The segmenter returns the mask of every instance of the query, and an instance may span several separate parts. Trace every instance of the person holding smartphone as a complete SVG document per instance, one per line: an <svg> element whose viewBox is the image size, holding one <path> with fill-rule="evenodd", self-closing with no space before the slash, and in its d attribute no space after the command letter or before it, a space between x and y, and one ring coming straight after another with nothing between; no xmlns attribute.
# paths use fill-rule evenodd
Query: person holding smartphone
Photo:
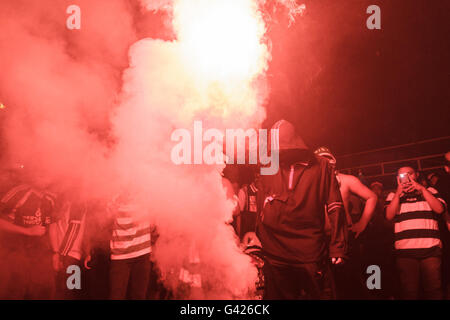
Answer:
<svg viewBox="0 0 450 320"><path fill-rule="evenodd" d="M386 219L394 221L395 228L394 233L396 264L400 279L401 294L403 299L419 299L422 286L425 299L443 299L441 267L442 245L438 224L438 215L445 212L446 204L435 189L431 187L426 188L417 182L418 174L412 167L403 167L398 170L397 181L398 186L396 191L389 194L386 200Z"/></svg>

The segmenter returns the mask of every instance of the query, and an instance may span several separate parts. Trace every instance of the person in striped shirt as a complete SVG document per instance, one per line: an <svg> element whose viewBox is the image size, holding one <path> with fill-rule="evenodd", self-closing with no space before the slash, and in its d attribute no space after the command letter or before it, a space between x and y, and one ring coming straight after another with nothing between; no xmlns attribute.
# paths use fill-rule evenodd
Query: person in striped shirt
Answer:
<svg viewBox="0 0 450 320"><path fill-rule="evenodd" d="M109 209L113 216L114 220L113 224L112 237L110 241L111 258L110 271L110 299L116 300L129 298L135 300L141 300L146 298L151 268L150 256L151 252L151 229L150 222L143 220L138 220L136 217L139 210L130 197L126 195L120 195L113 203Z"/></svg>
<svg viewBox="0 0 450 320"><path fill-rule="evenodd" d="M13 181L4 181L0 187L0 290L0 299L51 299L54 293L52 262L52 251L51 251L48 231L49 225L55 222L54 210L57 196L43 188L43 184L32 183L21 173L14 172L10 175L17 175Z"/></svg>
<svg viewBox="0 0 450 320"><path fill-rule="evenodd" d="M417 182L418 174L412 167L403 167L398 170L397 182L398 186L396 192L389 194L386 200L386 219L394 221L395 226L394 235L396 259L396 263L399 274L402 298L407 299L418 299L420 294L420 287L422 287L426 299L442 299L442 287L441 266L442 244L438 224L438 214L442 214L446 208L445 202L434 188L426 188Z"/></svg>

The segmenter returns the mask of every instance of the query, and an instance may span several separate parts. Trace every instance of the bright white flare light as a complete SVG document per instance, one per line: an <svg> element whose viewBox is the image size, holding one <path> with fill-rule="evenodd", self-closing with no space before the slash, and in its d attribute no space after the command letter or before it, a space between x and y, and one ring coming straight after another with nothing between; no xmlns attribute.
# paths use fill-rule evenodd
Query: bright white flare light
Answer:
<svg viewBox="0 0 450 320"><path fill-rule="evenodd" d="M266 27L258 9L256 0L177 0L174 6L174 24L178 39L187 62L200 75L210 81L218 81L222 82L250 80L266 69L268 54L267 46L262 42Z"/></svg>

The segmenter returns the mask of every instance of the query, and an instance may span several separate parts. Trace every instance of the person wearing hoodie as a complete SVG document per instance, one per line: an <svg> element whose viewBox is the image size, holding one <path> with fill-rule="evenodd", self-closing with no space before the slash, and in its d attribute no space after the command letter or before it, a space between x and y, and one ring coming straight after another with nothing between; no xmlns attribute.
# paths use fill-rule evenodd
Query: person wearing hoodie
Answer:
<svg viewBox="0 0 450 320"><path fill-rule="evenodd" d="M261 242L265 263L263 268L265 281L264 299L335 299L334 284L329 264L341 264L345 259L347 248L347 227L343 202L333 168L329 164L327 160L313 154L295 131L295 127L286 120L279 120L272 128L277 136L278 142L271 152L279 152L280 165L277 173L273 175L261 175L258 199L262 209L257 222L257 235ZM323 212L325 206L327 210L331 229L330 241L325 232L325 216Z"/></svg>

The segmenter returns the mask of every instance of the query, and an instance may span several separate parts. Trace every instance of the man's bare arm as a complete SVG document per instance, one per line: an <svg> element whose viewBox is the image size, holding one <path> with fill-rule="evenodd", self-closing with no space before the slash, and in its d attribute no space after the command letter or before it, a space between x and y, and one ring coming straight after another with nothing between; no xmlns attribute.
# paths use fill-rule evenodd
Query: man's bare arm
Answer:
<svg viewBox="0 0 450 320"><path fill-rule="evenodd" d="M428 190L424 187L422 189L421 187L421 192L433 211L439 214L441 214L445 212L445 207L443 203L439 200Z"/></svg>
<svg viewBox="0 0 450 320"><path fill-rule="evenodd" d="M363 184L357 178L353 176L346 176L345 178L347 181L350 192L357 196L366 201L364 209L361 218L357 223L352 226L352 231L356 233L355 237L358 237L360 233L364 231L374 214L378 199L375 193L373 192Z"/></svg>
<svg viewBox="0 0 450 320"><path fill-rule="evenodd" d="M28 228L23 227L15 224L9 221L0 218L0 230L11 233L16 234L18 234L30 236L40 236L44 235L46 231L45 227L39 226L35 226Z"/></svg>
<svg viewBox="0 0 450 320"><path fill-rule="evenodd" d="M4 219L0 219L0 230L5 231L10 233L19 234L25 235L27 230L23 227L15 224L11 222Z"/></svg>

